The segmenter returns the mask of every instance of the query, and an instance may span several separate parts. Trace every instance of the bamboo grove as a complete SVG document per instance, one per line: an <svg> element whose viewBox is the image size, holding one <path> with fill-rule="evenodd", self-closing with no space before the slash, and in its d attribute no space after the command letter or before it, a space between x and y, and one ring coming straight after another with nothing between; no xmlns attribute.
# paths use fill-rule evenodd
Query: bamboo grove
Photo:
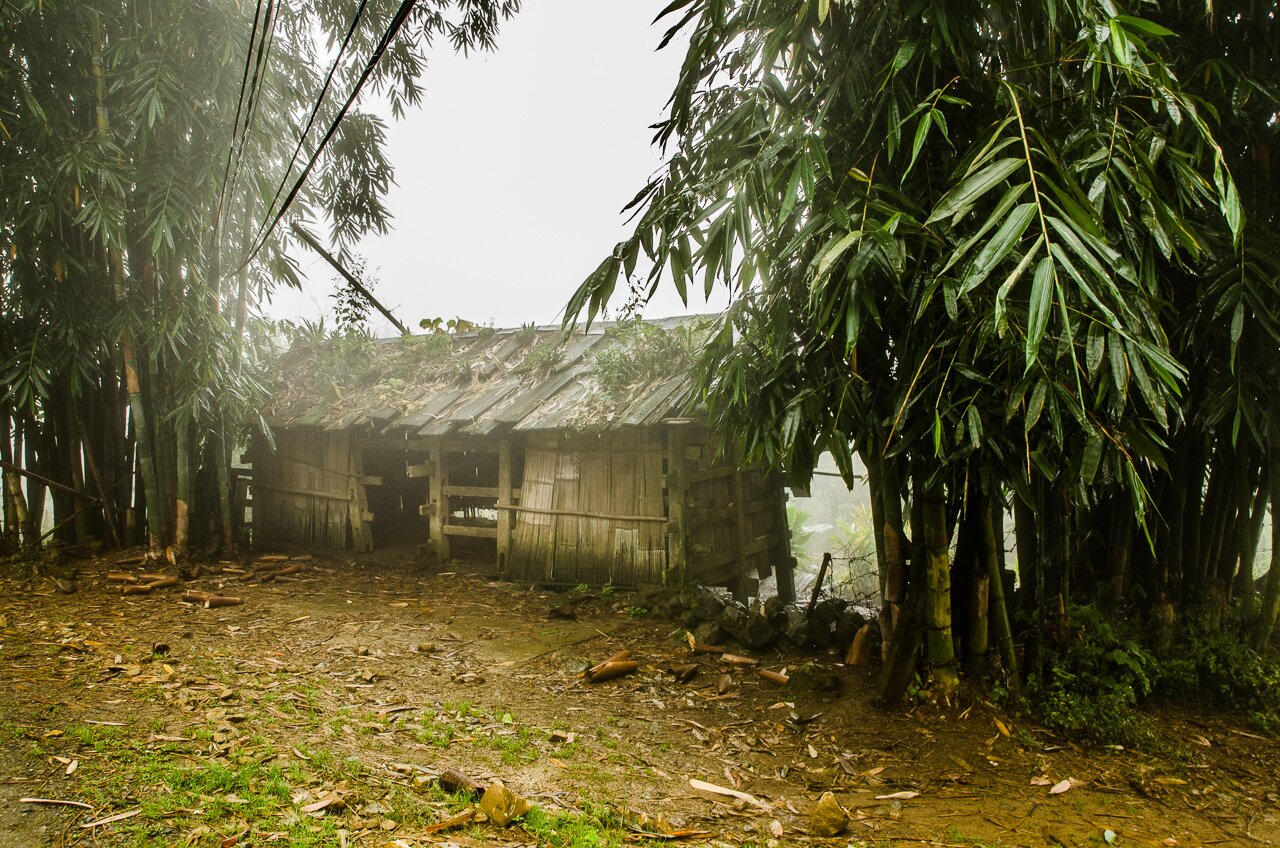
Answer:
<svg viewBox="0 0 1280 848"><path fill-rule="evenodd" d="M642 301L667 279L680 291L726 285L735 297L706 360L701 389L713 418L746 455L786 465L795 479L807 479L821 451L830 450L850 480L856 454L868 472L890 642L880 688L887 703L900 701L922 653L936 685L949 690L963 668L980 675L997 656L1010 684L1040 668L1044 648L1068 637L1071 606L1090 603L1116 619L1137 619L1155 643L1187 619L1217 630L1227 621L1260 650L1271 642L1280 596L1280 567L1272 566L1259 599L1252 569L1268 503L1280 500L1280 249L1271 154L1280 126L1280 7L1270 0L1127 3L1098 0L840 2L835 0L675 0L663 12L673 31L687 30L691 44L656 142L666 149L666 165L630 204L634 230L581 286L569 306L569 316L598 314L621 281Z"/></svg>
<svg viewBox="0 0 1280 848"><path fill-rule="evenodd" d="M384 123L366 103L376 96L396 117L422 97L421 78L432 43L443 40L458 51L490 48L500 20L516 11L518 0L418 2L311 0L180 2L12 0L0 5L0 459L3 463L3 547L12 550L49 541L171 546L182 557L190 544L227 546L235 541L229 468L237 438L254 420L262 393L260 348L270 339L255 307L277 286L298 281L288 252L290 224L325 228L345 259L359 235L389 226L383 200L394 174L383 153ZM334 123L347 92L358 93L362 72L369 78L364 99ZM378 63L370 60L398 14L406 18ZM319 153L322 130L333 123L332 141ZM292 182L300 187L287 209L285 191ZM51 499L53 530L41 528Z"/></svg>

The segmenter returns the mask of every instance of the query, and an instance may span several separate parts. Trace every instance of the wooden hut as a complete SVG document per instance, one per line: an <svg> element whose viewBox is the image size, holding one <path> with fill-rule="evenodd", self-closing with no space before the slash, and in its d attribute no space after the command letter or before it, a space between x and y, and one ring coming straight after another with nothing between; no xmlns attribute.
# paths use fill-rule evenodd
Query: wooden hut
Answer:
<svg viewBox="0 0 1280 848"><path fill-rule="evenodd" d="M791 596L791 560L782 479L775 470L717 459L698 409L689 402L689 368L708 331L706 321L686 318L597 324L567 336L557 327L473 331L374 341L344 339L297 345L282 357L273 403L265 416L272 428L251 449L254 544L320 546L364 551L398 545L420 545L436 557L492 558L499 571L516 579L567 585L657 586L691 582L728 586L740 595L754 594L756 582L777 570L780 594Z"/></svg>

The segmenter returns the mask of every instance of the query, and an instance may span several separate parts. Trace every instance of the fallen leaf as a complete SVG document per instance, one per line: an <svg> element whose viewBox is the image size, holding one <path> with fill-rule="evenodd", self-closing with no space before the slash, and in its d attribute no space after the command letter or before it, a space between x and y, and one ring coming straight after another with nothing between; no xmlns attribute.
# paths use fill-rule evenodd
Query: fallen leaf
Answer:
<svg viewBox="0 0 1280 848"><path fill-rule="evenodd" d="M117 814L80 825L81 829L91 829L100 826L124 820L138 815L143 811L139 808L132 810Z"/></svg>
<svg viewBox="0 0 1280 848"><path fill-rule="evenodd" d="M994 722L1001 735L1006 737L1010 737L1010 732L1007 726L998 718L993 718Z"/></svg>
<svg viewBox="0 0 1280 848"><path fill-rule="evenodd" d="M1052 786L1049 791L1049 795L1056 795L1064 793L1072 788L1074 784L1071 778L1062 780Z"/></svg>
<svg viewBox="0 0 1280 848"><path fill-rule="evenodd" d="M748 793L720 786L696 779L690 778L689 783L692 788L721 795L737 798L767 811L772 811L772 806Z"/></svg>
<svg viewBox="0 0 1280 848"><path fill-rule="evenodd" d="M1043 775L1034 777L1030 781L1030 785L1035 786L1049 786L1054 782L1049 778Z"/></svg>
<svg viewBox="0 0 1280 848"><path fill-rule="evenodd" d="M920 793L917 791L901 791L885 795L875 796L877 800L906 800L918 797Z"/></svg>

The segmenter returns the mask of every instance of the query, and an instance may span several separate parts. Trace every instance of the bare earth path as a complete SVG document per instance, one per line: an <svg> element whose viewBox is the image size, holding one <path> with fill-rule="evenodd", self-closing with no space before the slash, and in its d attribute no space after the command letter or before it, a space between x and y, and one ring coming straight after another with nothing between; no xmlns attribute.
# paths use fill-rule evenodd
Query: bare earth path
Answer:
<svg viewBox="0 0 1280 848"><path fill-rule="evenodd" d="M714 656L690 657L675 624L642 616L637 597L603 594L574 599L576 618L551 617L548 610L570 599L464 572L432 573L395 557L372 555L355 559L314 557L288 582L254 583L229 574L207 576L146 596L126 597L102 579L113 563L83 561L75 595L54 594L52 581L0 581L0 846L302 845L369 846L594 844L571 829L574 820L605 821L651 833L694 831L685 845L1100 845L1256 845L1280 843L1280 745L1240 724L1178 712L1159 716L1170 737L1190 753L1170 760L1110 749L1081 750L980 700L892 715L869 707L874 672L834 665L835 657L762 652L763 667L779 670L812 661L837 671L838 693L779 688L746 669L726 672ZM498 777L541 809L525 828L476 825L430 831L466 803L435 788L434 775L450 767L486 783ZM853 818L844 836L826 841L809 833L809 811L829 789ZM581 681L581 669L624 647L640 661L639 673L597 685ZM240 596L240 605L209 610L177 602L185 587ZM691 778L750 794L757 804L692 788ZM693 661L701 671L687 683L676 682L663 666ZM19 803L29 797L81 802L90 808ZM82 824L130 812L128 817L86 829ZM1069 778L1070 790L1050 795L1050 787Z"/></svg>

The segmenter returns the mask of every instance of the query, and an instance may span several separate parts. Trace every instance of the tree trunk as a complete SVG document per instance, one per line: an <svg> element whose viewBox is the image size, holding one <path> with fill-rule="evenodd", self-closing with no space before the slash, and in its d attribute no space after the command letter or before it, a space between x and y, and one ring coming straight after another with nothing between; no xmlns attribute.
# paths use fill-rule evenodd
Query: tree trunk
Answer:
<svg viewBox="0 0 1280 848"><path fill-rule="evenodd" d="M945 494L941 483L926 484L920 471L916 487L918 495L922 495L922 513L926 562L925 582L927 589L926 620L927 630L926 639L927 659L935 680L945 692L956 688L959 683L951 622L951 591Z"/></svg>
<svg viewBox="0 0 1280 848"><path fill-rule="evenodd" d="M982 518L983 558L989 580L989 621L1000 651L1001 659L1011 687L1015 691L1021 688L1014 641L1004 591L1003 569L1000 562L994 512L1001 507L997 498L990 498L985 500Z"/></svg>
<svg viewBox="0 0 1280 848"><path fill-rule="evenodd" d="M1108 597L1113 607L1119 607L1124 598L1128 576L1133 541L1135 530L1135 518L1130 500L1126 497L1118 497L1114 503L1110 537L1107 553L1108 575Z"/></svg>
<svg viewBox="0 0 1280 848"><path fill-rule="evenodd" d="M1242 535L1241 565L1236 575L1235 595L1239 600L1243 619L1247 622L1254 619L1256 599L1254 571L1259 543L1267 509L1267 500L1269 484L1267 475L1263 472L1260 476L1253 498L1246 530Z"/></svg>
<svg viewBox="0 0 1280 848"><path fill-rule="evenodd" d="M177 471L177 488L175 502L174 543L174 553L178 558L185 559L188 553L189 533L189 512L191 501L192 484L191 465L191 433L192 427L189 422L179 421L177 427L176 459Z"/></svg>
<svg viewBox="0 0 1280 848"><path fill-rule="evenodd" d="M1280 408L1273 408L1269 427L1268 450L1268 479L1270 488L1272 528L1272 545L1270 569L1267 575L1254 646L1259 653L1264 652L1269 646L1280 610Z"/></svg>

